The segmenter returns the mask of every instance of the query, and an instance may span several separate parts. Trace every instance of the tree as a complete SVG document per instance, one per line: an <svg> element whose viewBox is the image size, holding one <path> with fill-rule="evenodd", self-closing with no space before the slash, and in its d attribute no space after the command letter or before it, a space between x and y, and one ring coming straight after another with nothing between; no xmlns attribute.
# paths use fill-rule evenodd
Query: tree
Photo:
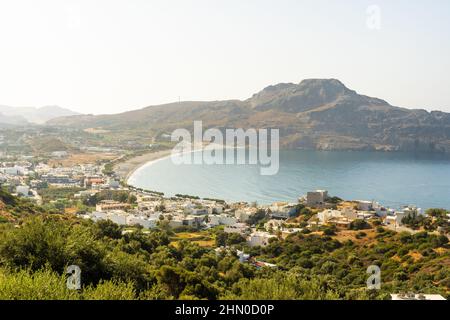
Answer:
<svg viewBox="0 0 450 320"><path fill-rule="evenodd" d="M131 194L128 196L128 198L127 202L131 204L135 204L137 200L137 197L135 195Z"/></svg>
<svg viewBox="0 0 450 320"><path fill-rule="evenodd" d="M47 265L51 266L53 270L63 270L66 264L70 262L65 247L66 238L69 234L69 229L67 223L50 219L46 220L41 217L33 217L25 222L21 228L13 228L8 230L3 236L0 242L0 255L7 264L17 267L29 267L33 270L39 270Z"/></svg>
<svg viewBox="0 0 450 320"><path fill-rule="evenodd" d="M360 230L369 229L371 228L370 224L365 221L365 220L360 219L356 219L352 221L350 225L350 229L355 230Z"/></svg>
<svg viewBox="0 0 450 320"><path fill-rule="evenodd" d="M426 211L426 215L430 216L431 217L446 217L446 216L448 213L448 211L444 209L431 208Z"/></svg>
<svg viewBox="0 0 450 320"><path fill-rule="evenodd" d="M97 238L101 238L106 237L113 239L117 239L121 238L122 234L121 227L115 223L109 220L99 220L94 226L95 233L97 237Z"/></svg>
<svg viewBox="0 0 450 320"><path fill-rule="evenodd" d="M261 209L258 209L256 213L250 216L247 222L249 225L253 225L256 224L266 218L266 216L267 216L265 211Z"/></svg>

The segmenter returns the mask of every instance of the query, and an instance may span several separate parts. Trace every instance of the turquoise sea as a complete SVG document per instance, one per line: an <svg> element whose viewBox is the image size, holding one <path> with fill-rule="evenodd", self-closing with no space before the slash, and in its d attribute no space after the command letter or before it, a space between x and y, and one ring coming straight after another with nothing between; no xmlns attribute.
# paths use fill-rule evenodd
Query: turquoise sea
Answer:
<svg viewBox="0 0 450 320"><path fill-rule="evenodd" d="M261 176L258 165L176 165L168 158L145 165L134 172L128 182L137 187L164 192L168 196L176 194L187 194L203 197L223 199L229 201L256 201L262 205L278 201L296 201L298 197L310 190L325 189L331 194L349 200L375 200L387 206L395 208L405 205L414 204L423 208L437 207L450 209L450 157L442 155L403 153L363 152L338 152L291 150L282 150L280 154L280 168L278 174L271 176Z"/></svg>

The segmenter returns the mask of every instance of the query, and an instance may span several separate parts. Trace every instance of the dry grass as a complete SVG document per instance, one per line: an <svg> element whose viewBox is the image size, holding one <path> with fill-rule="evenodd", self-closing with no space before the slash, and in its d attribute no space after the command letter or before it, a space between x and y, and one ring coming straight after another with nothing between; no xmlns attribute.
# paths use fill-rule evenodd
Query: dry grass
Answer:
<svg viewBox="0 0 450 320"><path fill-rule="evenodd" d="M359 231L349 230L344 230L338 231L336 235L332 237L340 242L344 242L349 240L360 245L366 245L371 244L376 242L376 231L372 229L368 230L363 230ZM359 240L356 236L356 235L361 232L367 233L366 234L366 236L362 237Z"/></svg>
<svg viewBox="0 0 450 320"><path fill-rule="evenodd" d="M214 247L215 243L215 242L208 233L204 232L180 232L182 233L177 233L175 237L172 238L171 246L172 245L176 247L178 246L178 242L182 240L189 240L190 242L198 244L201 247L209 248Z"/></svg>
<svg viewBox="0 0 450 320"><path fill-rule="evenodd" d="M409 255L413 258L414 262L417 262L423 258L422 254L418 253L420 252L415 251L411 251L410 253L409 251Z"/></svg>
<svg viewBox="0 0 450 320"><path fill-rule="evenodd" d="M76 207L71 207L73 208L65 208L64 210L66 214L76 214L78 210L77 209Z"/></svg>
<svg viewBox="0 0 450 320"><path fill-rule="evenodd" d="M48 161L50 166L56 165L56 166L60 165L65 166L73 166L79 164L95 164L99 160L110 160L116 158L116 155L111 153L75 153L77 154L72 154L66 158L62 159L52 159Z"/></svg>
<svg viewBox="0 0 450 320"><path fill-rule="evenodd" d="M441 247L437 248L433 250L440 255L441 255L445 254L448 250L448 249Z"/></svg>

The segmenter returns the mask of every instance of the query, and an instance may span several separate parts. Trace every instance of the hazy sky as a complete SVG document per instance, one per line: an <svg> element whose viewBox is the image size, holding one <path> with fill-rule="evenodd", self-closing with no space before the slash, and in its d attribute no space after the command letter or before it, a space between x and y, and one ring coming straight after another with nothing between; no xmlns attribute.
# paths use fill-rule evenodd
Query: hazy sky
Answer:
<svg viewBox="0 0 450 320"><path fill-rule="evenodd" d="M380 98L399 106L450 111L450 0L418 1L397 0L369 1L236 0L160 0L92 0L80 1L58 0L0 0L0 104L19 106L61 105L83 113L112 113L180 100L204 100L245 99L268 85L283 82L298 82L306 78L338 78L355 91ZM378 25L376 8L381 10Z"/></svg>

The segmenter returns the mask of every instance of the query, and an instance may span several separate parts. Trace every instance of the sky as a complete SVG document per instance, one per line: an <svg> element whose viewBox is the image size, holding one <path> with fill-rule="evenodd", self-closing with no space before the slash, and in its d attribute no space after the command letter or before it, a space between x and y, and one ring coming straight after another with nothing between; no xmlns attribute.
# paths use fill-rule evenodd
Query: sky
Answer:
<svg viewBox="0 0 450 320"><path fill-rule="evenodd" d="M269 85L285 82L297 83L307 78L337 78L350 88L360 93L381 98L396 106L450 111L450 0L421 1L391 0L376 1L334 0L160 0L0 0L0 104L15 106L59 105L83 113L101 114L113 113L181 100L209 100L246 99Z"/></svg>

